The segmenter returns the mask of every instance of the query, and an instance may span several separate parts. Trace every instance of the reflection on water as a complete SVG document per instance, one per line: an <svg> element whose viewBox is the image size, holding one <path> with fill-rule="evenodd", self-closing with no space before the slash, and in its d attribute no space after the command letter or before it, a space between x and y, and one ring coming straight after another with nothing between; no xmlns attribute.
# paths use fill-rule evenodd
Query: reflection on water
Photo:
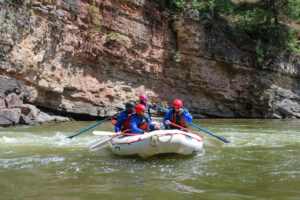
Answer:
<svg viewBox="0 0 300 200"><path fill-rule="evenodd" d="M221 120L199 120L194 122L201 127L228 139L232 142L220 148L212 146L208 143L204 143L205 153L186 157L176 155L158 156L145 160L138 158L125 158L114 155L106 149L95 151L89 151L88 147L94 140L105 139L105 137L93 136L90 131L70 140L66 138L96 123L97 122L74 122L62 124L50 124L33 127L0 128L0 189L1 199L121 199L239 199L300 199L300 120ZM112 126L108 122L95 128L95 130L111 130Z"/></svg>

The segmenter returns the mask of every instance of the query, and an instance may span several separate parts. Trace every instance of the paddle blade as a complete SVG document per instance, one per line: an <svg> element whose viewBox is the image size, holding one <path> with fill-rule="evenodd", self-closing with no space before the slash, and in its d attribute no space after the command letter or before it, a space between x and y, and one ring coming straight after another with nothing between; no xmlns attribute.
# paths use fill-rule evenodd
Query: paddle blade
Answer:
<svg viewBox="0 0 300 200"><path fill-rule="evenodd" d="M116 134L117 133L105 131L93 131L93 134L99 136L111 136Z"/></svg>
<svg viewBox="0 0 300 200"><path fill-rule="evenodd" d="M217 147L222 147L224 143L223 141L218 140L214 138L210 138L206 137L205 140L206 140L211 144Z"/></svg>
<svg viewBox="0 0 300 200"><path fill-rule="evenodd" d="M225 138L218 136L214 136L217 138L220 140L221 140L226 143L230 143L230 141L229 141Z"/></svg>
<svg viewBox="0 0 300 200"><path fill-rule="evenodd" d="M94 150L95 150L105 147L107 143L110 139L110 138L107 139L99 141L97 141L94 143L90 145L89 149Z"/></svg>
<svg viewBox="0 0 300 200"><path fill-rule="evenodd" d="M65 139L71 139L75 136L69 136Z"/></svg>

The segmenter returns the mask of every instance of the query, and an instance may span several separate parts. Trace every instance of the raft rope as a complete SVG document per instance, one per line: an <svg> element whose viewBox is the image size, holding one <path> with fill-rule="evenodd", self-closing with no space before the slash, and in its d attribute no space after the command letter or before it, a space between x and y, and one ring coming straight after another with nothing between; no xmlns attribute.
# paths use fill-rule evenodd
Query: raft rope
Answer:
<svg viewBox="0 0 300 200"><path fill-rule="evenodd" d="M167 141L163 141L159 138L163 135L159 135L155 134L150 137L150 142L153 147L157 146L158 142L165 143L170 142L170 141L172 138L174 134L167 134L162 136L170 136L170 137Z"/></svg>
<svg viewBox="0 0 300 200"><path fill-rule="evenodd" d="M130 142L114 143L110 143L113 145L127 144L130 145L130 144L144 140L150 139L152 137L150 136L148 137L142 138L144 139L139 138L136 140ZM199 142L203 141L202 140L194 137L190 135L183 133L165 133L167 134L162 134L159 136L172 135L176 135L178 134L190 137L190 138L194 139ZM136 136L139 135L143 135L141 134L130 134L130 135L134 135ZM129 135L128 133L124 135ZM118 134L117 136L119 136Z"/></svg>

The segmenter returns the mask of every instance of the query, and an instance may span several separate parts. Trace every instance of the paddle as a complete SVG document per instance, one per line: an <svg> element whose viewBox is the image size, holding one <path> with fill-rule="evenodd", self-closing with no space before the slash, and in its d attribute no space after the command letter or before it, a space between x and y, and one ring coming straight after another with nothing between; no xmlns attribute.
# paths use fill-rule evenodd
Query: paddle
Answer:
<svg viewBox="0 0 300 200"><path fill-rule="evenodd" d="M226 143L230 143L230 141L229 141L225 138L218 136L217 136L212 133L211 133L208 131L190 122L191 123L187 123L199 129L204 132L209 134L214 137L215 137L220 140ZM157 105L158 108L166 112L168 112L168 110L165 110L167 109L161 107Z"/></svg>
<svg viewBox="0 0 300 200"><path fill-rule="evenodd" d="M99 122L84 130L72 136L67 137L67 138L72 139L72 138L77 136L95 127L99 125L108 120L124 111L126 110L123 110L110 117L108 117L105 119Z"/></svg>
<svg viewBox="0 0 300 200"><path fill-rule="evenodd" d="M117 133L106 131L93 131L93 133L92 131L93 135L100 136L111 136L116 134Z"/></svg>
<svg viewBox="0 0 300 200"><path fill-rule="evenodd" d="M170 123L171 125L182 129L197 135L203 138L204 138L212 144L217 146L220 147L224 144L224 143L220 141L213 138L208 138L200 134L195 132L183 127L171 122Z"/></svg>
<svg viewBox="0 0 300 200"><path fill-rule="evenodd" d="M217 136L212 133L211 133L208 131L204 129L203 129L200 127L190 122L189 124L209 134L210 134L210 135L215 137L220 140L226 143L230 143L230 141L225 138L218 136Z"/></svg>
<svg viewBox="0 0 300 200"><path fill-rule="evenodd" d="M99 141L93 144L89 147L89 149L94 150L101 148L103 148L106 144L111 138L110 136L109 138L108 138L104 140ZM111 135L115 137L119 135L121 135L128 131L129 129L126 130L120 133L112 133L111 131Z"/></svg>
<svg viewBox="0 0 300 200"><path fill-rule="evenodd" d="M204 136L200 134L195 132L183 127L172 122L170 122L171 125L179 128L187 131L197 135L203 138L204 138Z"/></svg>

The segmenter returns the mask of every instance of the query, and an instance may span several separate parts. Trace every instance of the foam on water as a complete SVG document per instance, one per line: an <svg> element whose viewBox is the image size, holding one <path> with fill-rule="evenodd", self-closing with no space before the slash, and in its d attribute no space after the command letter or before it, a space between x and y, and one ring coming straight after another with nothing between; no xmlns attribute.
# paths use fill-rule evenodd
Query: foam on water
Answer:
<svg viewBox="0 0 300 200"><path fill-rule="evenodd" d="M59 132L57 132L54 134L50 135L46 135L36 134L25 132L18 132L20 133L15 134L17 133L11 134L12 133L4 134L2 133L0 136L0 146L4 147L5 146L12 146L17 148L19 146L38 146L42 148L45 147L88 147L88 144L92 141L90 140L96 139L96 137L91 136L85 137L80 137L71 139L67 139L67 135L63 133ZM98 140L100 138L98 137L97 137Z"/></svg>
<svg viewBox="0 0 300 200"><path fill-rule="evenodd" d="M36 166L36 164L40 165L44 165L46 166L50 164L51 163L55 163L62 162L66 159L65 158L56 156L52 156L43 158L41 155L37 154L37 155L26 157L8 158L9 159L0 158L0 166L4 167L5 168L20 166L20 168L24 168L24 166Z"/></svg>
<svg viewBox="0 0 300 200"><path fill-rule="evenodd" d="M216 135L224 137L231 141L231 143L224 145L225 149L227 147L242 147L257 146L278 147L286 145L292 145L290 144L300 143L300 131L289 130L281 131L279 135L278 132L277 132L269 130L261 131L263 130L258 130L254 133L250 132L246 132L228 131L217 134L216 132Z"/></svg>

